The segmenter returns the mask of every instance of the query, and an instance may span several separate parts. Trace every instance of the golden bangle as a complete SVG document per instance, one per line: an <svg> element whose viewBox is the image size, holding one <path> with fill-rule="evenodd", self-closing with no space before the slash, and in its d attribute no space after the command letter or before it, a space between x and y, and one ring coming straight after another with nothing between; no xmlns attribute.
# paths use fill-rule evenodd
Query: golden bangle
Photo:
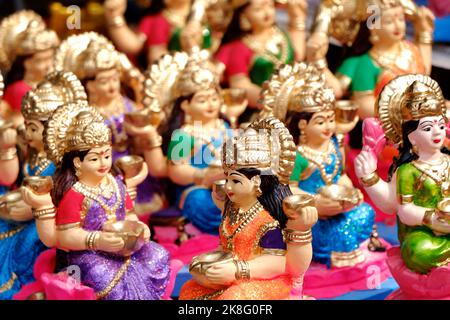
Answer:
<svg viewBox="0 0 450 320"><path fill-rule="evenodd" d="M432 225L432 217L435 213L435 210L433 209L428 209L430 210L426 210L422 221L422 224L429 227Z"/></svg>
<svg viewBox="0 0 450 320"><path fill-rule="evenodd" d="M132 187L134 188L127 188L127 192L131 199L132 200L134 201L137 197L137 187Z"/></svg>
<svg viewBox="0 0 450 320"><path fill-rule="evenodd" d="M289 28L290 28L297 31L305 31L306 29L306 25L305 20L306 19L297 17L297 18L292 19L292 21L289 21Z"/></svg>
<svg viewBox="0 0 450 320"><path fill-rule="evenodd" d="M56 230L61 231L63 231L75 228L81 227L81 223L79 222L75 222L77 223L70 223L66 224L56 225Z"/></svg>
<svg viewBox="0 0 450 320"><path fill-rule="evenodd" d="M109 27L116 28L121 27L127 24L123 16L116 16L112 18L112 19L108 25Z"/></svg>
<svg viewBox="0 0 450 320"><path fill-rule="evenodd" d="M418 43L430 45L433 44L433 32L425 31L421 32L419 32L416 37L416 40Z"/></svg>
<svg viewBox="0 0 450 320"><path fill-rule="evenodd" d="M360 178L361 182L364 187L370 187L374 185L378 182L380 178L377 173L376 170L375 172Z"/></svg>
<svg viewBox="0 0 450 320"><path fill-rule="evenodd" d="M16 147L13 147L3 150L0 151L0 160L6 161L15 159L17 155L17 151Z"/></svg>
<svg viewBox="0 0 450 320"><path fill-rule="evenodd" d="M236 269L235 278L236 280L245 279L250 279L250 270L248 262L245 260L234 260L233 262L235 263Z"/></svg>
<svg viewBox="0 0 450 320"><path fill-rule="evenodd" d="M413 202L414 195L399 195L399 203L402 205L410 203L414 203Z"/></svg>
<svg viewBox="0 0 450 320"><path fill-rule="evenodd" d="M54 207L45 209L38 210L32 209L32 213L34 218L37 219L50 219L51 215L52 216L54 217L56 214L56 208Z"/></svg>
<svg viewBox="0 0 450 320"><path fill-rule="evenodd" d="M163 146L162 145L162 140L163 140L161 136L159 135L155 137L148 137L147 144L145 148L147 150L149 150Z"/></svg>
<svg viewBox="0 0 450 320"><path fill-rule="evenodd" d="M312 242L312 233L311 229L310 229L306 231L298 231L290 229L284 229L282 233L283 233L283 237L285 242L287 243L294 244L307 244Z"/></svg>

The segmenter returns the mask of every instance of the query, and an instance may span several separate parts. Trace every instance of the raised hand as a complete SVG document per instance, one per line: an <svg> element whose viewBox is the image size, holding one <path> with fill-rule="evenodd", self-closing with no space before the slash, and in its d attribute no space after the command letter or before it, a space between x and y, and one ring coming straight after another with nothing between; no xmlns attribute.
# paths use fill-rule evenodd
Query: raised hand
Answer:
<svg viewBox="0 0 450 320"><path fill-rule="evenodd" d="M355 171L357 178L361 178L370 174L376 171L377 169L377 158L375 154L373 152L366 149L363 149L360 153L356 158L354 163L355 165Z"/></svg>

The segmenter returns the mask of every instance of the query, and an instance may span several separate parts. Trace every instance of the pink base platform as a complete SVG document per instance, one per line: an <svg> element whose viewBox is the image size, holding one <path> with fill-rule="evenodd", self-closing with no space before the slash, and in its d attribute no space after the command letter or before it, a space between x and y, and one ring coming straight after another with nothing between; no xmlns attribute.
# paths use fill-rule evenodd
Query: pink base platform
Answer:
<svg viewBox="0 0 450 320"><path fill-rule="evenodd" d="M361 249L366 258L365 261L353 267L333 268L327 269L325 265L316 263L312 263L305 276L304 281L304 294L314 297L318 299L325 298L331 298L339 296L355 290L364 290L373 289L386 280L390 275L389 269L386 263L386 252L372 252L367 249L367 245L368 241L361 244ZM387 248L391 247L386 241L380 239Z"/></svg>
<svg viewBox="0 0 450 320"><path fill-rule="evenodd" d="M389 250L387 254L388 258L387 263L392 274L392 275L399 285L400 289L390 294L387 298L389 300L425 300L429 299L436 300L450 300L450 265L433 269L429 274L423 275L413 272L407 268L402 259L399 247L394 247Z"/></svg>

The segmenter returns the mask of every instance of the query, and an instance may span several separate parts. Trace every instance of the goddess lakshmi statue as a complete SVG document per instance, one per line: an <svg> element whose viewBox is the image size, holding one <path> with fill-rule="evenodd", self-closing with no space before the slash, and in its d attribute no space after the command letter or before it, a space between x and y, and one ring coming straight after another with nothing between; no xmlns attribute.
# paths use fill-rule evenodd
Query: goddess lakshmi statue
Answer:
<svg viewBox="0 0 450 320"><path fill-rule="evenodd" d="M190 269L194 279L185 283L181 290L180 299L215 299L219 300L270 299L291 299L294 280L301 280L311 260L311 228L317 220L317 212L310 202L298 210L299 215L288 218L285 214L283 200L292 196L288 183L295 156L295 146L289 132L279 120L271 117L255 122L242 134L227 141L224 145L222 163L226 178L224 189L220 192L216 190L215 201L223 211L223 215L220 230L220 244L217 251L193 258ZM297 291L296 299L302 298L302 289ZM295 270L296 278L288 271ZM217 260L206 259L208 256ZM221 193L225 193L223 199Z"/></svg>
<svg viewBox="0 0 450 320"><path fill-rule="evenodd" d="M67 38L57 50L55 61L55 70L68 70L74 72L84 85L88 94L89 104L97 109L105 119L112 132L113 156L113 161L132 152L139 153L139 150L131 150L131 141L123 127L125 114L139 109L140 103L143 76L128 60L124 55L116 51L111 42L104 37L94 32L89 32ZM139 205L136 209L138 213L145 213L149 210L155 210L153 201L160 198L154 196L160 192L159 182L150 176L138 187L136 200ZM121 93L126 87L121 83L127 83L133 90L136 103Z"/></svg>
<svg viewBox="0 0 450 320"><path fill-rule="evenodd" d="M237 0L231 2L235 12L222 41L222 46L214 57L225 65L225 80L231 88L242 88L246 90L250 107L256 108L263 82L268 80L273 71L282 64L290 63L296 60L303 60L304 56L305 30L305 22L307 14L307 1L289 1L287 5L289 19L289 32L285 33L276 26L275 17L275 2L271 0Z"/></svg>
<svg viewBox="0 0 450 320"><path fill-rule="evenodd" d="M24 198L34 209L34 215L37 220L55 219L54 233L57 248L67 251L65 266L76 265L80 268L81 283L93 289L98 299L117 300L160 299L164 292L169 278L169 257L167 251L157 244L149 241L150 233L148 226L139 221L133 210L133 203L127 191L145 178L148 174L145 165L138 174L138 179L124 179L111 173L112 156L111 132L103 118L94 108L83 103L65 105L57 109L49 119L45 134L45 146L48 154L57 167L54 177L54 186L51 192L40 196L27 187L22 192Z"/></svg>
<svg viewBox="0 0 450 320"><path fill-rule="evenodd" d="M399 156L391 166L388 183L380 178L377 173L377 160L371 148L365 147L355 160L356 173L365 189L374 202L383 207L389 207L397 211L398 233L400 247L393 248L388 253L388 263L395 280L400 284L400 289L391 295L391 299L450 299L450 227L447 208L449 193L449 161L448 150L443 145L446 134L447 112L444 99L439 85L428 76L411 74L400 76L390 81L381 92L376 106L378 116L387 139L399 147Z"/></svg>
<svg viewBox="0 0 450 320"><path fill-rule="evenodd" d="M0 295L6 298L10 298L24 285L34 280L33 271L33 266L39 254L49 246L55 245L53 237L48 237L48 227L53 225L47 221L41 224L36 224L33 218L32 209L20 196L20 191L15 190L5 194L2 201L6 211L0 220L0 255L4 258L0 275L2 287L6 288ZM69 72L51 72L35 88L25 94L22 105L22 114L25 120L28 151L24 158L22 170L19 175L18 169L14 181L19 176L19 181L27 181L28 177L47 177L52 176L55 170L55 166L48 156L44 148L43 130L52 112L60 105L70 102L86 102L87 97L83 87L75 75ZM9 139L2 134L4 141ZM7 173L2 171L2 176ZM9 280L9 285L4 284Z"/></svg>
<svg viewBox="0 0 450 320"><path fill-rule="evenodd" d="M343 142L337 138L337 133L343 134L352 129L358 119L345 123L337 121L335 111L335 99L332 89L327 87L324 74L312 64L298 63L292 66L285 66L273 75L262 94L265 110L263 114L270 113L285 121L294 140L298 144L294 168L291 177L291 189L294 194L308 194L314 196L319 220L312 230L313 236L313 266L305 276L305 292L316 297L327 297L331 294L338 295L357 288L367 289L367 268L373 265L380 266L383 282L388 272L384 262L385 254L380 252L372 252L368 250L368 245L374 223L375 212L370 205L362 202L362 193L354 187L345 173ZM352 273L352 281L345 283L348 271Z"/></svg>
<svg viewBox="0 0 450 320"><path fill-rule="evenodd" d="M5 75L5 92L2 103L1 112L4 118L9 119L17 126L24 122L20 112L22 97L30 90L43 80L46 74L51 71L54 55L54 49L59 45L59 39L54 31L46 29L45 23L42 18L33 11L25 10L14 13L2 20L0 27L0 69Z"/></svg>
<svg viewBox="0 0 450 320"><path fill-rule="evenodd" d="M357 13L353 13L353 17L361 16L358 20L365 21L361 17L368 18L363 28L369 28L368 32L370 36L361 34L362 40L365 44L364 50L360 49L358 55L347 58L337 70L337 79L328 71L329 83L333 88L337 99L340 99L347 91L360 107L358 113L361 118L373 117L375 100L382 87L395 76L410 73L420 73L429 74L431 70L431 53L434 16L430 10L424 7L417 8L415 4L408 0L372 0L370 1L349 1L345 3L358 7ZM404 15L410 15L415 29L415 39L414 43L405 40L406 24ZM322 29L326 24L327 18L319 17L317 28L310 41L314 43L316 35L325 36ZM324 58L324 52L313 47L309 59L314 60ZM371 10L375 10L371 16L367 17ZM335 23L344 23L336 18ZM351 7L343 5L342 9L346 7ZM351 41L350 37L347 41Z"/></svg>
<svg viewBox="0 0 450 320"><path fill-rule="evenodd" d="M176 197L175 202L182 213L193 225L203 232L216 234L221 220L220 210L215 206L211 197L211 187L214 181L223 177L223 171L218 167L222 145L227 136L231 136L232 132L221 114L221 108L223 104L218 76L210 65L207 52L201 51L189 54L183 53L176 53L172 55L166 55L146 73L144 104L148 112L158 116L162 122L157 131L155 126L148 125L140 128L127 121L127 129L133 134L145 138L148 142L144 154L149 168L149 172L157 176L168 176L176 186ZM247 102L241 103L245 107Z"/></svg>

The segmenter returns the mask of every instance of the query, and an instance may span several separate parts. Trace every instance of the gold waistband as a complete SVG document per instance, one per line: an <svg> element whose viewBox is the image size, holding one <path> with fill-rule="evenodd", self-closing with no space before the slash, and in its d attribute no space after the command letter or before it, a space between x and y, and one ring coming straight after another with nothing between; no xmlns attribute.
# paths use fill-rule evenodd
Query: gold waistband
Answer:
<svg viewBox="0 0 450 320"><path fill-rule="evenodd" d="M350 252L334 252L334 250L331 254L331 263L333 267L344 267L353 266L364 261L365 257L360 249L359 248L355 250Z"/></svg>
<svg viewBox="0 0 450 320"><path fill-rule="evenodd" d="M17 275L14 273L12 273L11 278L4 284L0 286L0 293L3 293L11 289L12 288L14 283L17 278Z"/></svg>
<svg viewBox="0 0 450 320"><path fill-rule="evenodd" d="M127 257L123 264L116 274L111 282L105 289L101 291L96 293L97 299L101 299L107 296L114 288L119 282L127 270L129 266L131 263L131 257Z"/></svg>
<svg viewBox="0 0 450 320"><path fill-rule="evenodd" d="M4 240L5 239L13 236L23 230L25 227L23 224L22 226L18 226L18 227L9 231L2 233L0 233L0 240Z"/></svg>

